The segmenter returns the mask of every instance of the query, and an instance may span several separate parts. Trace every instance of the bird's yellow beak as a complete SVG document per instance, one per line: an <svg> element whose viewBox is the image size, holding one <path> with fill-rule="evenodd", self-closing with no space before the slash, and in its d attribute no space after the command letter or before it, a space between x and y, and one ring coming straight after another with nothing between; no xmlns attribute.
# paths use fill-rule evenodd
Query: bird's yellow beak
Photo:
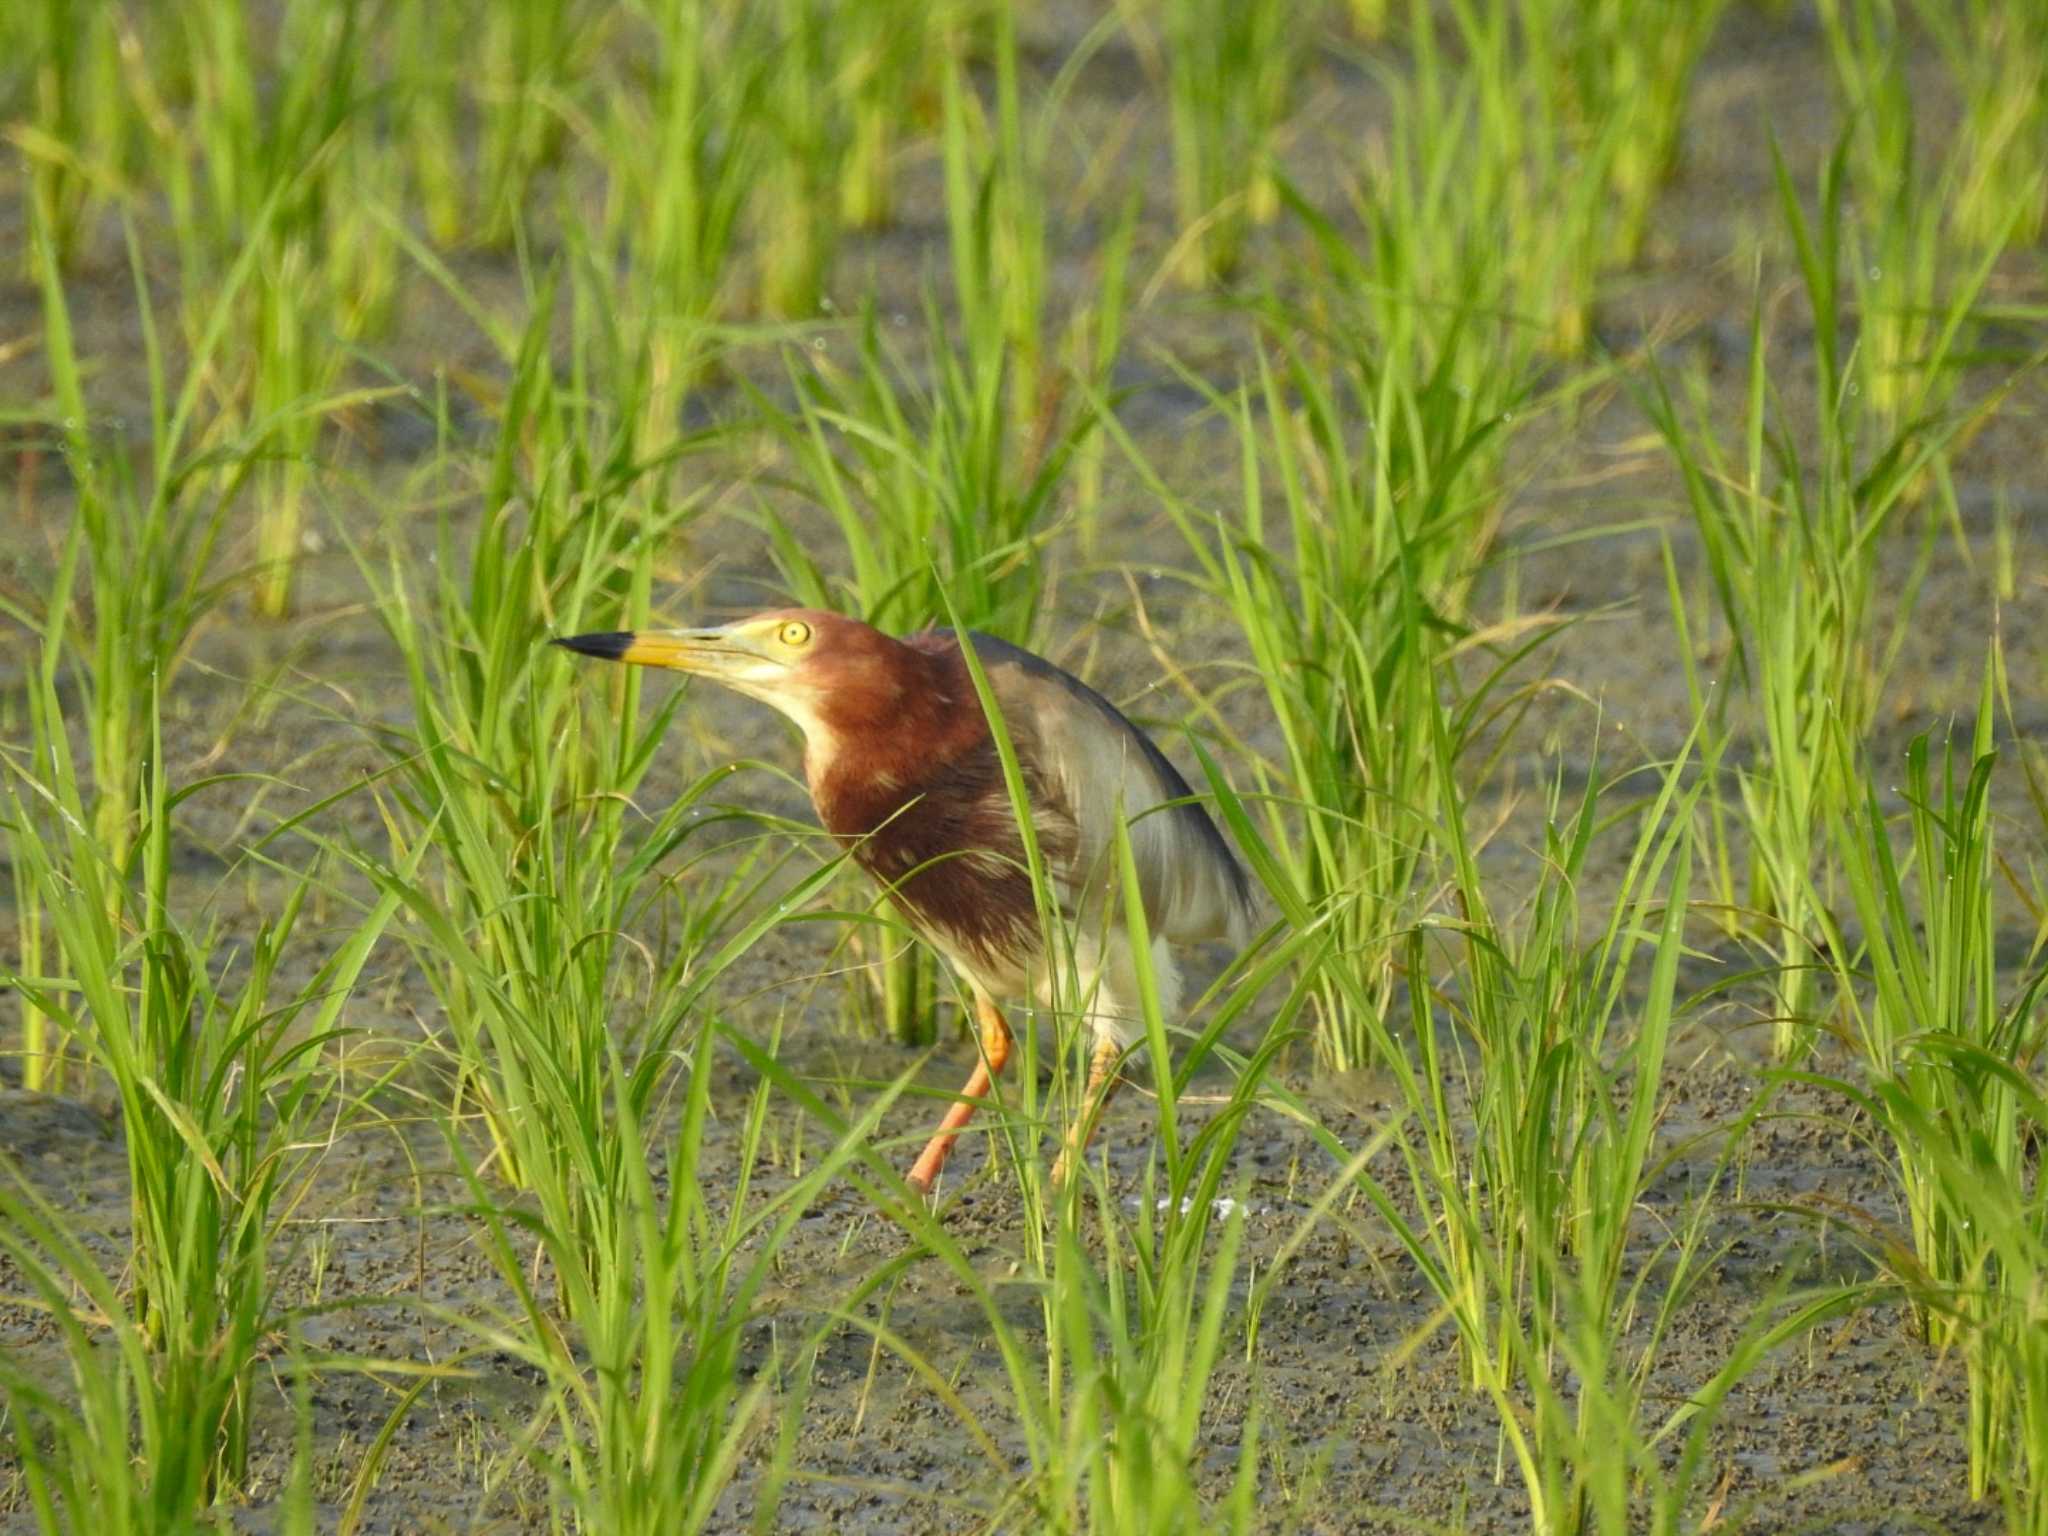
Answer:
<svg viewBox="0 0 2048 1536"><path fill-rule="evenodd" d="M780 663L753 637L736 626L687 630L600 632L554 639L552 643L577 653L636 664L722 678L758 671L764 663Z"/></svg>

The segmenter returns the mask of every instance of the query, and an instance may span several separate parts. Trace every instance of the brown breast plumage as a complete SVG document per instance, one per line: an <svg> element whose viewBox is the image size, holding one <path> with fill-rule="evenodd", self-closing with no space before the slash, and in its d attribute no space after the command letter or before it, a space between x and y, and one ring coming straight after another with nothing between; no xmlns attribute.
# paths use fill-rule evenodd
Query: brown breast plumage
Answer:
<svg viewBox="0 0 2048 1536"><path fill-rule="evenodd" d="M888 748L869 745L857 756L841 752L809 761L810 788L822 823L893 897L907 918L947 949L997 969L1025 965L1039 953L1042 939L1023 845L995 746L979 708L947 710L940 721L909 718L924 711L912 705ZM1035 745L1027 721L1010 720L1008 725L1022 766L1043 856L1055 870L1072 854L1069 823L1034 764ZM924 699L975 698L956 649L950 659L935 657L937 677Z"/></svg>

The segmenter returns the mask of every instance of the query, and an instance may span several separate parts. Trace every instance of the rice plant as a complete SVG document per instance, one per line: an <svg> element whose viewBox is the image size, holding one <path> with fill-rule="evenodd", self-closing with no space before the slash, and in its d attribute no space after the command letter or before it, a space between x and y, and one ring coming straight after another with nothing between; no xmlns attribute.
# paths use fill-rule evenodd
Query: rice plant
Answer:
<svg viewBox="0 0 2048 1536"><path fill-rule="evenodd" d="M54 0L11 10L8 29L0 32L9 63L0 67L0 118L9 124L7 136L21 153L26 174L25 204L48 235L47 245L32 241L21 248L28 278L43 279L37 265L47 259L66 265L88 238L95 216L121 192L135 167L139 134L124 100L122 49L128 24L115 7L92 0Z"/></svg>
<svg viewBox="0 0 2048 1536"><path fill-rule="evenodd" d="M1139 462L1197 559L1196 583L1230 612L1249 646L1249 677L1281 729L1279 760L1256 762L1262 830L1304 905L1295 920L1314 914L1343 930L1339 948L1358 972L1358 991L1325 984L1318 996L1319 1054L1336 1071L1366 1066L1395 993L1395 939L1407 923L1417 878L1434 844L1431 816L1436 791L1426 735L1415 727L1448 706L1461 753L1470 735L1516 706L1504 680L1530 644L1527 634L1460 631L1450 619L1479 569L1500 505L1486 474L1489 442L1511 412L1492 417L1450 381L1463 354L1455 350L1420 379L1362 343L1345 349L1309 341L1294 347L1282 368L1263 358L1258 390L1221 403L1238 434L1243 509L1231 520L1202 518ZM1500 654L1465 696L1449 701L1453 649L1477 651L1498 641ZM1269 517L1273 485L1283 517Z"/></svg>
<svg viewBox="0 0 2048 1536"><path fill-rule="evenodd" d="M305 247L293 245L267 261L259 279L256 322L261 340L250 405L255 420L266 425L256 497L260 509L255 550L258 577L253 598L259 613L281 618L290 608L296 566L300 553L321 416L316 402L332 389L339 372L339 355L323 343L316 320L302 305L301 289L307 280L310 258Z"/></svg>
<svg viewBox="0 0 2048 1536"><path fill-rule="evenodd" d="M517 1185L537 1176L521 1154L552 1158L564 1149L524 1108L532 1071L574 1082L593 1116L608 1082L604 1023L620 978L611 960L640 916L662 911L664 891L653 872L696 825L696 803L726 776L714 772L635 833L631 798L649 772L677 699L641 721L636 677L621 675L605 701L588 701L556 658L539 653L547 632L537 615L572 629L594 627L593 618L645 609L656 552L692 507L666 498L647 465L626 457L638 413L633 399L605 409L566 389L543 351L554 288L538 293L483 501L488 511L465 559L444 520L435 579L423 594L411 578L398 531L386 573L360 558L407 677L416 723L393 739L394 852L365 866L416 910L424 961L451 1030L457 1106L481 1113L506 1175ZM665 955L646 983L652 996L694 960L687 948ZM649 1051L681 1016L650 1024ZM393 872L420 864L430 846L438 852L419 878Z"/></svg>
<svg viewBox="0 0 2048 1536"><path fill-rule="evenodd" d="M1717 1375L1675 1413L1658 1413L1651 1378L1674 1327L1714 1264L1707 1236L1712 1180L1667 1224L1646 1238L1635 1215L1641 1194L1662 1171L1660 1086L1679 1005L1675 986L1689 898L1692 803L1702 791L1683 782L1689 748L1675 762L1653 766L1614 908L1590 943L1580 937L1577 891L1597 832L1611 821L1597 773L1572 809L1553 791L1542 875L1514 929L1494 917L1476 866L1462 794L1446 781L1441 794L1454 910L1416 924L1402 941L1410 1004L1404 1037L1378 1026L1376 1055L1395 1085L1383 1133L1399 1155L1391 1183L1369 1170L1375 1146L1355 1150L1319 1133L1343 1169L1324 1200L1353 1189L1369 1203L1442 1307L1428 1327L1451 1326L1472 1388L1495 1406L1503 1463L1517 1473L1538 1532L1623 1531L1684 1529L1720 1400L1772 1348L1854 1302L1842 1291L1761 1306ZM1455 761L1440 723L1432 766L1446 776ZM1260 838L1242 806L1225 808L1241 839ZM1277 870L1276 852L1259 845L1254 861ZM1334 978L1371 1014L1342 970ZM1434 961L1438 942L1450 949L1447 965Z"/></svg>
<svg viewBox="0 0 2048 1536"><path fill-rule="evenodd" d="M1405 62L1381 69L1393 114L1386 137L1368 140L1354 201L1379 275L1373 289L1386 310L1411 310L1401 329L1466 323L1462 316L1511 326L1523 353L1580 354L1591 334L1593 284L1613 243L1611 169L1631 129L1619 120L1574 121L1558 56L1565 35L1555 26L1519 26L1515 8L1502 0L1453 7L1455 50L1441 37L1427 5L1418 0L1410 6ZM1518 382L1522 369L1510 363L1506 377Z"/></svg>
<svg viewBox="0 0 2048 1536"><path fill-rule="evenodd" d="M1610 131L1616 136L1607 160L1607 175L1616 205L1602 260L1624 267L1638 259L1660 194L1675 167L1691 79L1725 9L1718 0L1666 8L1633 0L1602 0L1584 7L1527 0L1518 7L1525 38L1555 38L1553 60L1577 133L1595 141Z"/></svg>
<svg viewBox="0 0 2048 1536"><path fill-rule="evenodd" d="M1781 1058L1803 1054L1820 1011L1817 897L1811 876L1821 829L1833 811L1830 734L1863 740L1934 549L1935 523L1924 520L1908 573L1881 602L1877 595L1879 561L1916 485L1931 474L1940 490L1942 453L1962 424L1957 420L1914 421L1887 434L1850 383L1840 327L1841 155L1839 150L1822 177L1820 219L1809 226L1780 164L1782 213L1794 239L1815 331L1814 431L1793 415L1771 380L1769 335L1761 307L1752 314L1744 424L1739 446L1725 443L1709 425L1703 387L1692 381L1690 424L1659 377L1648 409L1681 474L1716 606L1732 646L1731 663L1753 697L1760 756L1738 781L1751 856L1747 892L1723 894L1753 914L1756 936L1777 971L1773 1048Z"/></svg>
<svg viewBox="0 0 2048 1536"><path fill-rule="evenodd" d="M762 152L750 202L756 307L764 315L777 318L815 317L825 299L838 237L840 202L852 141L839 80L842 13L815 0L784 0L763 10L768 35L747 44L745 51L773 61L759 90Z"/></svg>
<svg viewBox="0 0 2048 1536"><path fill-rule="evenodd" d="M1395 7L1387 0L1346 0L1343 8L1352 33L1361 40L1367 42L1378 42L1387 35L1395 19Z"/></svg>
<svg viewBox="0 0 2048 1536"><path fill-rule="evenodd" d="M0 1250L26 1290L25 1303L43 1314L62 1349L63 1373L10 1354L0 1357L0 1441L38 1532L114 1529L146 1536L174 1536L223 1527L234 1489L219 1486L221 1396L247 1392L250 1383L222 1380L249 1369L247 1358L224 1357L215 1365L159 1354L95 1254L67 1224L64 1214L26 1182L10 1163L0 1195ZM308 1460L302 1445L293 1465L294 1491L303 1491ZM309 1532L312 1522L297 1508L279 1529Z"/></svg>
<svg viewBox="0 0 2048 1536"><path fill-rule="evenodd" d="M709 360L706 328L731 301L731 257L761 150L748 116L750 98L759 91L758 70L723 68L725 24L698 0L654 0L634 7L625 26L644 62L638 88L607 92L601 149L607 173L603 218L609 244L628 273L624 309L627 326L645 335L648 354L641 439L649 451L661 451L678 436L683 401Z"/></svg>
<svg viewBox="0 0 2048 1536"><path fill-rule="evenodd" d="M150 138L150 153L179 261L185 345L208 361L207 396L261 459L250 491L257 505L254 602L266 617L286 613L303 532L311 460L340 377L342 340L377 329L389 315L396 264L389 233L360 209L383 191L382 158L362 131L358 6L286 6L272 30L232 7L186 7L150 36L151 48L130 37L123 86ZM216 327L231 294L233 322L254 344L224 349ZM130 217L155 212L139 195ZM274 78L274 89L258 90L258 77Z"/></svg>
<svg viewBox="0 0 2048 1536"><path fill-rule="evenodd" d="M937 35L941 53L939 147L944 178L947 268L962 356L976 379L1002 391L1008 406L1011 451L1020 463L1036 463L1057 443L1069 412L1069 380L1046 362L1058 341L1057 297L1069 303L1068 323L1111 302L1122 304L1123 264L1106 269L1119 287L1118 295L1054 295L1048 268L1056 228L1049 190L1061 176L1054 154L1062 145L1065 108L1088 64L1114 36L1114 17L1105 16L1089 30L1028 105L1014 9L997 5L983 17L971 9L948 10ZM984 103L970 68L982 53L992 61L993 103ZM1093 158L1081 170L1084 184L1098 171Z"/></svg>
<svg viewBox="0 0 2048 1536"><path fill-rule="evenodd" d="M1985 1175L2017 1187L2024 1181L2025 1139L2013 1083L2040 1050L2037 996L2046 976L2037 974L2008 999L1998 977L1993 902L1997 860L1989 798L1995 756L1991 747L1993 688L1988 665L1980 715L1968 746L1949 739L1936 762L1924 733L1908 746L1902 784L1909 834L1904 858L1895 853L1873 779L1844 740L1835 743L1846 805L1829 826L1848 901L1861 931L1854 940L1832 913L1825 918L1830 959L1840 975L1846 1025L1869 1079L1867 1090L1847 1089L1858 1102L1883 1106L1874 1117L1891 1135L1908 1229L1912 1284L1931 1300L1920 1319L1931 1343L1950 1342L1959 1325L1944 1303L1989 1282L1990 1236L1952 1203L1925 1124L1950 1125L1956 1155L1985 1163Z"/></svg>
<svg viewBox="0 0 2048 1536"><path fill-rule="evenodd" d="M1859 788L1861 802L1832 820L1830 830L1843 873L1848 921L1829 918L1829 957L1841 976L1846 1025L1862 1071L1829 1080L1890 1142L1905 1230L1870 1229L1865 1240L1915 1303L1918 1324L1929 1342L1959 1350L1968 1370L1971 1496L2002 1496L2010 1530L2042 1529L2048 1444L2043 1428L2038 1328L2043 1225L2030 1148L2040 1129L2042 1102L2029 1077L2043 1040L2042 989L2048 978L2036 965L2013 986L1999 976L1994 872L2000 865L1991 802L1996 656L1987 663L1978 720L1966 744L1951 733L1936 753L1925 733L1908 745L1902 783L1904 846L1899 850L1869 767L1843 742L1836 769Z"/></svg>
<svg viewBox="0 0 2048 1536"><path fill-rule="evenodd" d="M1425 746L1396 723L1421 718L1436 707L1438 649L1428 643L1416 595L1397 578L1406 533L1389 529L1385 546L1371 548L1371 522L1354 506L1327 520L1315 518L1284 437L1275 440L1300 565L1290 574L1270 558L1252 437L1246 431L1247 483L1242 526L1227 531L1209 555L1207 531L1188 526L1219 588L1246 629L1255 668L1287 744L1285 762L1260 774L1266 830L1306 908L1341 927L1340 944L1356 971L1357 997L1326 979L1318 998L1320 1054L1338 1072L1363 1067L1374 1057L1372 1033L1393 1001L1396 938L1406 921L1418 869L1428 849L1430 784ZM1307 809L1296 834L1293 806ZM1249 403L1240 405L1242 426L1249 429Z"/></svg>
<svg viewBox="0 0 2048 1536"><path fill-rule="evenodd" d="M1752 326L1746 461L1730 464L1718 439L1687 429L1660 381L1655 418L1679 465L1722 615L1745 663L1752 646L1759 656L1748 676L1756 692L1764 751L1757 768L1739 774L1741 818L1748 833L1749 869L1745 893L1722 888L1722 904L1757 913L1758 936L1776 967L1773 1051L1787 1057L1805 1049L1818 1008L1814 990L1813 917L1808 868L1814 854L1828 706L1853 710L1868 695L1869 642L1864 638L1874 552L1853 494L1834 489L1833 470L1818 499L1809 499L1795 458L1772 479L1764 433L1768 391L1761 317Z"/></svg>
<svg viewBox="0 0 2048 1536"><path fill-rule="evenodd" d="M1027 115L1014 9L995 6L981 25L971 11L948 12L938 37L942 51L940 146L943 168L949 275L964 359L979 388L1000 391L1008 406L1012 452L1021 463L1039 460L1059 435L1064 379L1048 377L1044 360L1054 340L1048 273L1050 160L1065 100L1086 64L1111 36L1111 17L1098 22L1066 60ZM976 91L969 70L971 51L980 47L992 57L995 89L992 115Z"/></svg>
<svg viewBox="0 0 2048 1536"><path fill-rule="evenodd" d="M172 810L207 781L171 791L153 696L147 766L140 792L140 883L131 897L126 870L95 838L61 729L39 739L29 761L9 756L6 804L15 850L46 913L55 974L7 977L111 1087L121 1112L131 1190L132 1281L122 1303L50 1209L19 1188L5 1198L20 1226L10 1242L47 1304L68 1308L61 1291L80 1286L119 1338L122 1366L103 1380L95 1377L63 1447L69 1469L131 1452L125 1416L107 1418L128 1391L141 1398L141 1453L151 1458L149 1504L162 1529L178 1529L240 1484L246 1472L251 1391L266 1335L276 1322L270 1248L282 1217L300 1197L344 1108L323 1054L338 1036L343 1006L397 902L375 900L323 965L295 990L285 990L278 973L321 871L305 870L233 965L216 928L193 930L171 909ZM104 1490L109 1499L134 1485L123 1477ZM80 1324L65 1325L75 1349ZM54 698L41 718L56 719Z"/></svg>
<svg viewBox="0 0 2048 1536"><path fill-rule="evenodd" d="M887 226L896 207L897 158L913 132L919 113L930 113L935 87L930 65L932 8L907 0L891 0L833 19L839 56L835 91L843 96L849 120L844 174L839 185L839 217L849 229L864 230Z"/></svg>
<svg viewBox="0 0 2048 1536"><path fill-rule="evenodd" d="M2048 1108L2025 1069L2015 1066L2002 1041L1989 1049L1955 1035L1929 1031L1912 1044L1911 1076L1952 1078L1957 1088L1943 1094L1945 1106L1920 1102L1909 1079L1881 1078L1864 1100L1891 1137L1911 1144L1923 1213L1965 1241L1951 1245L1946 1257L1960 1262L1947 1277L1912 1273L1905 1280L1928 1325L1953 1340L1969 1371L1969 1404L1966 1424L1971 1498L1999 1500L2007 1530L2034 1536L2048 1527L2048 1361L2044 1359L2041 1309L2048 1217L2026 1150L2048 1127ZM1984 1127L1958 1126L1940 1111L1964 1098L1995 1113Z"/></svg>
<svg viewBox="0 0 2048 1536"><path fill-rule="evenodd" d="M927 303L928 371L920 375L871 310L862 316L856 367L843 371L822 358L791 366L799 409L787 415L763 404L762 419L787 450L799 493L829 515L846 563L843 576L834 572L791 523L762 510L781 574L797 600L829 607L847 606L880 627L902 632L938 622L950 598L965 625L1022 644L1032 638L1045 601L1046 547L1056 529L1067 465L1097 424L1089 410L1065 413L1038 458L1020 457L1009 439L1011 383L1000 344L991 360L950 345L937 307Z"/></svg>
<svg viewBox="0 0 2048 1536"><path fill-rule="evenodd" d="M152 331L147 331L151 424L146 463L138 469L127 443L96 429L81 359L75 348L70 306L52 254L43 265L42 316L52 395L46 410L27 415L28 424L52 433L71 472L76 499L49 593L39 606L26 596L10 605L15 621L43 635L43 669L52 675L70 654L79 657L93 785L91 825L118 868L125 861L141 778L150 694L174 676L200 623L224 593L212 561L230 507L249 467L231 464L223 488L188 451L184 434L199 403L201 373L227 324L227 305L216 308L206 350L197 355L175 395ZM137 251L131 244L136 288L146 313L149 301Z"/></svg>
<svg viewBox="0 0 2048 1536"><path fill-rule="evenodd" d="M1591 848L1602 790L1595 775L1569 817L1553 792L1545 870L1519 933L1504 932L1488 907L1456 791L1446 785L1443 797L1458 916L1444 925L1460 942L1463 965L1439 1002L1422 989L1431 973L1426 928L1408 939L1414 1044L1412 1105L1434 1171L1429 1209L1444 1209L1447 1189L1463 1190L1435 1262L1471 1296L1457 1303L1461 1316L1503 1331L1490 1341L1484 1326L1459 1335L1475 1386L1509 1380L1520 1327L1543 1328L1559 1314L1545 1288L1558 1276L1553 1264L1524 1262L1523 1253L1571 1255L1604 1311L1619 1307L1630 1211L1651 1163L1660 1076L1676 1007L1675 982L1690 867L1689 792L1677 787L1682 762L1661 771L1654 799L1644 810L1613 916L1589 947L1579 938L1572 894ZM1619 1037L1621 1005L1639 945L1647 945L1651 975L1630 1036ZM1472 1145L1465 1149L1446 1096L1456 1085L1473 1108ZM1523 1276L1506 1295L1487 1297L1487 1278ZM1668 867L1671 885L1660 901L1655 887Z"/></svg>
<svg viewBox="0 0 2048 1536"><path fill-rule="evenodd" d="M1266 0L1240 4L1214 0L1171 0L1159 8L1157 48L1163 55L1172 142L1174 206L1180 229L1173 269L1184 284L1197 288L1232 278L1241 267L1250 230L1272 222L1280 211L1279 139L1292 101L1308 34L1296 9Z"/></svg>
<svg viewBox="0 0 2048 1536"><path fill-rule="evenodd" d="M1157 1153L1127 1216L1122 1194L1091 1176L1068 1187L1071 1197L1041 1205L1045 1167L1028 1104L1007 1105L1001 1133L1014 1139L1014 1176L1027 1187L1027 1239L1015 1278L994 1282L941 1218L895 1193L894 1181L876 1168L856 1180L916 1244L904 1261L934 1262L971 1298L985 1324L987 1345L965 1362L937 1356L860 1307L897 1280L903 1264L884 1265L832 1309L834 1321L872 1336L878 1353L900 1361L951 1415L986 1474L971 1511L989 1525L1061 1531L1247 1531L1260 1528L1256 1503L1262 1450L1256 1413L1247 1416L1227 1489L1220 1498L1208 1496L1196 1476L1196 1459L1212 1421L1214 1372L1246 1324L1233 1295L1239 1282L1244 1204L1220 1195L1230 1187L1230 1153L1257 1102L1271 1049L1241 1070L1225 1110L1177 1153L1178 1170L1167 1174ZM810 1089L764 1055L756 1060L778 1089L825 1125L828 1139L843 1145L846 1129ZM980 1394L959 1391L958 1374L977 1367L999 1371L1008 1396L999 1419L974 1405ZM1019 1286L1034 1299L1032 1326L1020 1323L1011 1295ZM1005 1445L1021 1440L1022 1468ZM1028 1092L1033 1078L1018 1072L1015 1084ZM1184 1087L1187 1063L1169 1078Z"/></svg>
<svg viewBox="0 0 2048 1536"><path fill-rule="evenodd" d="M464 13L457 7L414 4L395 7L390 17L388 66L390 93L385 117L391 152L399 158L400 201L418 210L424 233L436 246L445 249L460 243L471 214L473 190L465 161L461 126L463 81L451 62L459 57L466 40Z"/></svg>
<svg viewBox="0 0 2048 1536"><path fill-rule="evenodd" d="M49 522L55 562L47 590L0 597L0 611L41 640L25 711L33 742L55 741L72 712L56 708L59 681L74 689L84 728L83 782L73 785L94 838L115 870L125 869L136 834L152 700L173 683L198 632L240 578L216 559L229 516L256 470L251 446L197 425L207 377L251 268L245 259L218 297L183 378L174 384L148 317L150 300L139 248L131 237L129 252L135 290L143 313L150 435L139 448L95 414L86 393L87 363L76 350L69 300L45 231L38 231L46 247L41 286L45 357L51 381L50 401L15 418L54 441L70 474L74 498L61 536ZM63 1082L63 1048L34 1008L24 1005L25 1078L32 1086L56 1088ZM24 500L40 519L50 515Z"/></svg>
<svg viewBox="0 0 2048 1536"><path fill-rule="evenodd" d="M475 174L479 193L475 211L478 234L488 243L503 244L512 241L536 183L564 155L574 112L574 83L587 77L591 54L598 41L603 8L583 0L538 0L531 5L481 8L466 42L474 62L467 74L478 122Z"/></svg>
<svg viewBox="0 0 2048 1536"><path fill-rule="evenodd" d="M2048 131L2048 63L2037 44L2038 13L2027 4L2001 0L1982 0L1958 6L1921 0L1912 7L1913 18L1935 42L1962 102L1962 121L1952 160L1959 177L1949 200L1949 220L1956 234L1968 249L2036 244L2048 215L2048 181L2043 178L2037 146Z"/></svg>
<svg viewBox="0 0 2048 1536"><path fill-rule="evenodd" d="M504 1331L481 1329L488 1343L508 1339L542 1371L563 1437L553 1475L581 1530L684 1533L714 1528L720 1499L748 1459L779 1384L787 1382L791 1397L780 1405L785 1418L802 1410L804 1352L799 1347L786 1375L775 1360L746 1381L740 1353L759 1295L776 1269L778 1251L813 1199L859 1155L867 1126L855 1126L800 1181L751 1204L745 1164L738 1185L714 1201L694 1178L674 1173L695 1168L707 1114L713 1036L706 1032L690 1053L680 1126L668 1150L666 1188L657 1187L627 1091L612 1106L627 1205L594 1254L587 1231L563 1229L545 1214L535 1235L503 1209L493 1209L489 1253L526 1308ZM528 1282L530 1236L562 1283L555 1298L542 1297ZM765 1082L751 1104L745 1141L750 1164L769 1105ZM772 1519L778 1477L771 1467L753 1513L759 1523ZM577 1349L551 1321L558 1312L576 1329Z"/></svg>
<svg viewBox="0 0 2048 1536"><path fill-rule="evenodd" d="M1089 302L1069 318L1060 361L1066 376L1075 382L1070 391L1089 403L1112 402L1115 370L1123 352L1128 318L1130 264L1142 206L1142 192L1135 185L1126 192L1120 214L1096 252L1094 276L1088 285ZM1104 471L1110 445L1109 434L1094 430L1077 447L1071 473L1073 517L1083 559L1094 561L1101 552Z"/></svg>
<svg viewBox="0 0 2048 1536"><path fill-rule="evenodd" d="M1826 6L1824 16L1840 93L1851 115L1837 172L1849 189L1850 216L1844 221L1846 267L1857 308L1856 382L1876 423L1895 430L1944 410L1957 385L1957 362L1972 350L1976 306L1996 259L2042 191L2018 186L1993 224L1968 184L1982 174L1998 174L1994 163L1975 159L1971 142L1962 140L1929 174L1917 110L1904 75L1908 42L1890 0L1858 0ZM1973 227L1960 240L1951 220L1965 207Z"/></svg>

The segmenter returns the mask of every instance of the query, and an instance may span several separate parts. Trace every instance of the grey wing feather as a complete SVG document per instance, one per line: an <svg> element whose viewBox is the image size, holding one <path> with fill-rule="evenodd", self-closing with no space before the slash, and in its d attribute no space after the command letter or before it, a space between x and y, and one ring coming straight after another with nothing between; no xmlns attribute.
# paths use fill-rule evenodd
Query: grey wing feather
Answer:
<svg viewBox="0 0 2048 1536"><path fill-rule="evenodd" d="M1177 943L1227 938L1241 944L1249 935L1253 905L1249 879L1211 818L1192 798L1190 786L1155 744L1104 697L1057 666L1009 644L977 633L972 639L1006 721L1037 738L1041 762L1076 837L1066 882L1081 907L1107 893L1114 864L1115 819L1120 809L1129 823L1133 854L1147 915L1155 933Z"/></svg>

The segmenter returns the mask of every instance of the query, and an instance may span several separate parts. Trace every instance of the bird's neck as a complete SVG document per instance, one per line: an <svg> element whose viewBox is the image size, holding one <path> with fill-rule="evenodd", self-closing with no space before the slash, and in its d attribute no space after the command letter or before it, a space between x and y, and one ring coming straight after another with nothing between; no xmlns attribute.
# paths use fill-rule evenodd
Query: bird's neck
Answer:
<svg viewBox="0 0 2048 1536"><path fill-rule="evenodd" d="M887 696L873 690L860 699L838 699L806 734L806 780L821 820L828 830L842 837L864 837L895 816L963 756L988 740L987 725L963 662L956 652L949 658L905 647L908 660Z"/></svg>

